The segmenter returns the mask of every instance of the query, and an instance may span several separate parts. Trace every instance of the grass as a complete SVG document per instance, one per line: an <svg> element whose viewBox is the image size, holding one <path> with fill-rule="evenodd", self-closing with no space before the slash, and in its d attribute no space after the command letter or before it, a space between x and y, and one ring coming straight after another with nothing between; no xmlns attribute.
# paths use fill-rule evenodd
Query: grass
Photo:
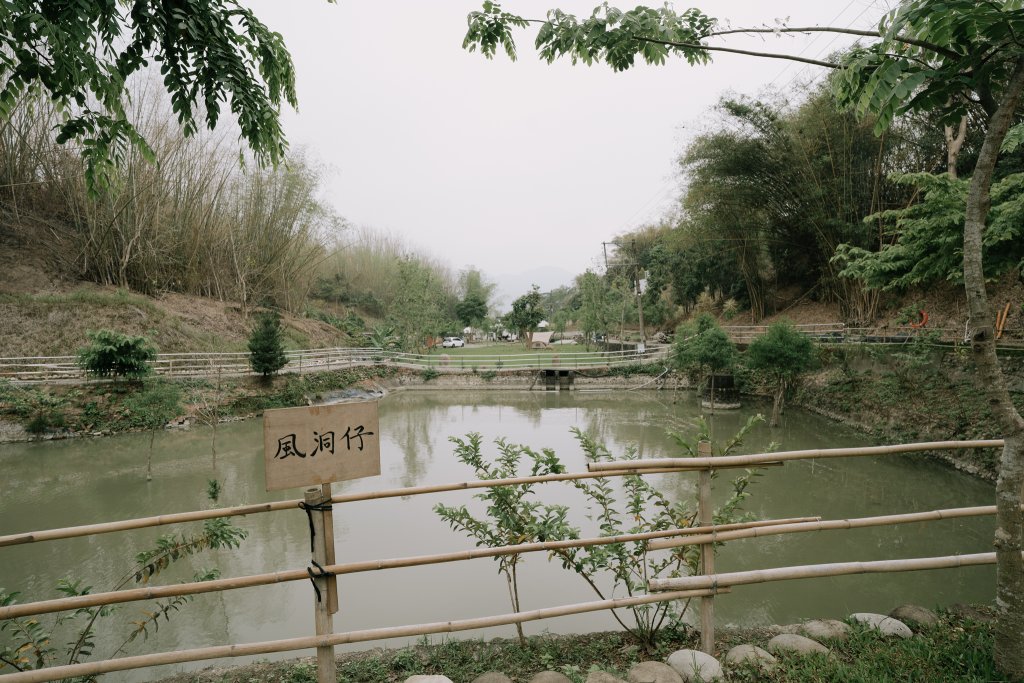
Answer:
<svg viewBox="0 0 1024 683"><path fill-rule="evenodd" d="M119 289L112 293L90 289L80 289L69 292L58 294L28 294L24 293L10 294L0 294L0 303L11 303L26 307L39 313L55 306L61 307L83 305L104 306L130 306L139 308L160 319L164 316L164 312L152 303L150 298L142 295L131 293L123 289Z"/></svg>
<svg viewBox="0 0 1024 683"><path fill-rule="evenodd" d="M972 377L975 371L971 357L958 353L942 352L922 358L902 350L859 349L855 351L831 349L823 357L823 370L814 381L805 382L795 394L796 404L840 418L869 432L880 442L896 442L957 439L996 438L1001 432L985 396L976 391ZM998 453L988 450L959 452L949 457L980 468L984 476L993 480L998 467ZM1002 358L1001 362L1011 382L1024 374L1024 364L1013 358ZM1019 409L1024 407L1024 394L1017 392L1010 394Z"/></svg>
<svg viewBox="0 0 1024 683"><path fill-rule="evenodd" d="M539 671L560 671L576 683L583 683L591 671L601 670L623 679L634 664L647 660L664 661L674 650L698 647L698 635L686 627L676 631L663 631L653 651L645 652L619 632L563 636L537 636L528 638L525 646L514 640L441 640L433 644L424 637L419 644L399 649L340 654L337 679L370 683L389 683L420 674L444 675L454 681L470 681L487 671L500 671L517 681L526 681ZM856 625L848 641L830 644L832 651L829 655L781 655L774 671L760 674L749 669L733 668L729 680L777 683L889 683L984 682L1009 680L995 672L991 626L943 613L940 624L909 639L889 639ZM307 659L236 667L209 674L183 673L173 677L167 683L316 683L316 666ZM716 646L720 662L730 647L742 643L754 643L764 648L772 634L765 629L722 630Z"/></svg>
<svg viewBox="0 0 1024 683"><path fill-rule="evenodd" d="M418 358L405 360L426 367L455 367L470 370L474 368L505 369L513 369L524 366L569 369L592 367L606 365L608 358L599 349L588 350L584 347L577 345L556 345L544 349L528 350L520 343L494 343L483 345L474 345L458 348L436 348ZM617 355L610 358L617 360L622 360Z"/></svg>
<svg viewBox="0 0 1024 683"><path fill-rule="evenodd" d="M266 382L257 377L224 378L219 391L211 378L171 380L152 376L137 382L126 381L80 385L20 386L0 379L0 418L12 419L24 425L32 433L66 429L81 433L110 433L158 428L178 415L208 412L213 408L220 417L245 416L268 409L306 405L307 397L315 399L324 392L347 388L363 380L383 378L396 373L396 369L383 366L370 366L303 375L285 375Z"/></svg>

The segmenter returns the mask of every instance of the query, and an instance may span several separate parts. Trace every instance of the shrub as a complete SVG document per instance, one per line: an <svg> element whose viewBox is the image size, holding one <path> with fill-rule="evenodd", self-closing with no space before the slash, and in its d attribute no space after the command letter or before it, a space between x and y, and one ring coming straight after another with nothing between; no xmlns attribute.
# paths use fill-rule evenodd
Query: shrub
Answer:
<svg viewBox="0 0 1024 683"><path fill-rule="evenodd" d="M86 333L91 344L78 350L78 364L89 374L101 377L116 377L139 378L150 372L149 362L156 358L156 349L144 336L130 336L107 330L100 330Z"/></svg>

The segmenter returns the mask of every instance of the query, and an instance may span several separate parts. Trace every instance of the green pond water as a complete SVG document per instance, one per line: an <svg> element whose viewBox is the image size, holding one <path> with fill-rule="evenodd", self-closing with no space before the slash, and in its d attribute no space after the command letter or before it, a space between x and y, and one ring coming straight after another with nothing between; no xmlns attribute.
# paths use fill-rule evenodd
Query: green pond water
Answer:
<svg viewBox="0 0 1024 683"><path fill-rule="evenodd" d="M215 476L224 483L223 505L300 498L301 489L269 493L264 490L261 420L220 425L216 433L216 470L211 453L212 429L157 433L151 482L145 481L148 434L0 446L4 478L0 500L0 534L107 521L204 508L206 481ZM585 469L584 458L570 430L574 426L596 435L616 454L632 444L643 457L663 457L675 452L665 429L691 434L701 410L690 392L420 392L391 394L380 402L381 476L335 485L335 493L470 480L473 473L455 459L449 437L479 431L493 456L493 439L501 437L536 448L553 448L572 472ZM760 519L819 515L832 519L992 504L993 487L941 466L915 458L886 456L791 462L765 471L751 488L746 508ZM765 625L819 617L841 618L856 610L885 612L906 601L934 607L960 602L990 602L994 594L994 568L980 568L794 581L739 587L715 601L718 624ZM335 618L335 632L485 616L510 612L506 586L492 558L340 577L341 611ZM974 553L990 550L993 520L987 517L887 527L778 536L732 542L718 553L719 572L814 563ZM313 591L308 581L198 596L146 641L131 645L130 654L313 635ZM474 542L451 530L431 509L436 503L480 505L468 491L335 505L335 531L339 563L471 549ZM21 593L20 601L56 597L55 583L65 575L80 578L95 591L108 590L124 573L134 555L162 533L188 531L183 527L124 532L0 549L0 588ZM310 556L306 514L297 510L236 518L250 535L238 551L218 551L186 559L160 578L160 582L186 581L201 567L218 566L225 577L306 567ZM816 416L792 410L778 429L757 428L739 452L757 452L776 440L784 450L864 445L865 437ZM522 608L531 609L597 599L582 579L536 553L520 569ZM599 631L618 628L609 613L593 613L525 624L526 633ZM100 636L96 653L104 656L118 647L145 603L119 606ZM580 494L567 483L550 483L535 488L545 502L570 505L572 522L592 531ZM697 474L652 475L651 481L672 498L695 500ZM715 439L731 436L750 415L769 406L754 406L710 417ZM168 675L175 667L109 675L112 680L141 681ZM509 625L451 636L481 638L515 636ZM408 639L354 645L349 649L404 646ZM728 494L728 471L716 478L716 498ZM243 662L236 659L186 665L190 668Z"/></svg>

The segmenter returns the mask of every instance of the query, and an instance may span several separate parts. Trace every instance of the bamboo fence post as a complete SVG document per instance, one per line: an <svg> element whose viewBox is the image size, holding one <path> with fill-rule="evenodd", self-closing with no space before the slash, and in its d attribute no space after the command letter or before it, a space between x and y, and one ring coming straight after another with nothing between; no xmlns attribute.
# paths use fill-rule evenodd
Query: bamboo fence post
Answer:
<svg viewBox="0 0 1024 683"><path fill-rule="evenodd" d="M330 636L333 632L333 617L330 608L330 583L327 576L317 576L312 579L316 588L315 617L316 636ZM306 509L310 516L312 537L312 560L321 566L330 564L327 559L327 539L324 509ZM335 658L333 645L317 646L317 683L337 683ZM321 488L310 488L305 491L305 502L307 506L316 507L330 501L329 497L325 499Z"/></svg>
<svg viewBox="0 0 1024 683"><path fill-rule="evenodd" d="M332 565L337 564L336 558L333 509L329 509L324 512L324 536L326 544L326 556L327 564ZM327 595L330 614L336 614L339 610L339 600L336 576L332 576L327 579L328 589ZM332 483L321 484L321 495L324 502L330 504L332 497Z"/></svg>
<svg viewBox="0 0 1024 683"><path fill-rule="evenodd" d="M714 625L714 595L712 591L712 594L701 598L700 606L701 638L701 645L702 651L714 657L715 646ZM711 469L702 469L699 474L698 522L702 526L710 526L713 522L713 504L711 498ZM701 554L701 574L706 575L714 575L715 571L714 554L714 541L700 546ZM711 442L701 441L698 445L698 457L711 457Z"/></svg>

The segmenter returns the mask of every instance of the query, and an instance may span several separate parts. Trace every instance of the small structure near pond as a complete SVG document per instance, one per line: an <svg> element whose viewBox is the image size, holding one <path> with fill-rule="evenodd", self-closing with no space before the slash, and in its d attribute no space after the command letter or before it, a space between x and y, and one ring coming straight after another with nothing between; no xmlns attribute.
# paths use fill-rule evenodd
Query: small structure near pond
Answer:
<svg viewBox="0 0 1024 683"><path fill-rule="evenodd" d="M709 409L732 410L741 408L739 388L735 385L735 378L733 374L710 374L700 390L701 406Z"/></svg>

